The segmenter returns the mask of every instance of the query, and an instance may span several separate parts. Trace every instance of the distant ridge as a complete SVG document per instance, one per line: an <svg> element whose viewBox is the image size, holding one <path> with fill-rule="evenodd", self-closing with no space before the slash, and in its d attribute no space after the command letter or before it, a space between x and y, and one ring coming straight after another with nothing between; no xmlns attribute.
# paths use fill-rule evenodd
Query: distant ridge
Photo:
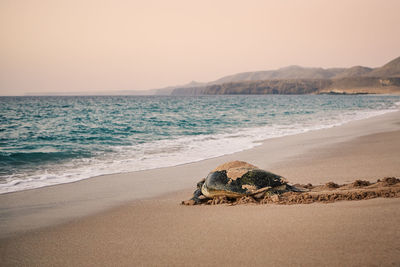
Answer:
<svg viewBox="0 0 400 267"><path fill-rule="evenodd" d="M294 65L274 70L246 72L229 75L208 83L197 86L194 83L191 87L181 86L171 91L171 95L195 95L230 94L309 94L328 93L337 94L396 93L400 94L400 56L381 67L376 69L362 66L356 66L349 68L308 68Z"/></svg>
<svg viewBox="0 0 400 267"><path fill-rule="evenodd" d="M299 66L293 65L276 70L264 71L248 72L240 73L223 77L215 81L211 82L211 84L218 84L231 82L246 81L264 80L281 79L327 79L332 78L347 69L339 68L324 69L322 68L307 68Z"/></svg>
<svg viewBox="0 0 400 267"><path fill-rule="evenodd" d="M373 71L373 69L368 67L359 66L355 66L350 68L349 68L339 73L334 77L332 78L336 78L354 77L358 77L363 76Z"/></svg>
<svg viewBox="0 0 400 267"><path fill-rule="evenodd" d="M242 81L268 80L277 79L329 79L334 78L357 77L367 76L372 77L400 77L400 56L381 67L375 69L362 66L356 66L349 68L330 68L326 69L320 68L310 68L294 65L285 67L275 70L248 72L239 73L226 76L209 83L210 84L217 84Z"/></svg>
<svg viewBox="0 0 400 267"><path fill-rule="evenodd" d="M148 90L119 90L115 91L107 90L91 92L61 92L31 93L25 95L48 95L63 96L86 95L177 95L232 94L313 94L324 93L343 94L372 93L376 94L383 93L393 93L400 94L400 57L398 57L379 68L371 68L363 66L355 66L348 68L329 68L303 67L295 65L285 67L273 70L246 72L225 76L211 82L203 83L193 81L187 84Z"/></svg>
<svg viewBox="0 0 400 267"><path fill-rule="evenodd" d="M178 88L190 88L204 86L208 84L206 83L201 83L194 81L184 85L175 86L171 86L159 89L155 89L151 90L152 92L153 91L155 95L171 95L174 90ZM150 92L150 89L149 91L147 92Z"/></svg>
<svg viewBox="0 0 400 267"><path fill-rule="evenodd" d="M397 58L389 62L383 66L379 68L373 70L367 74L367 76L374 77L400 77L400 57L397 57Z"/></svg>

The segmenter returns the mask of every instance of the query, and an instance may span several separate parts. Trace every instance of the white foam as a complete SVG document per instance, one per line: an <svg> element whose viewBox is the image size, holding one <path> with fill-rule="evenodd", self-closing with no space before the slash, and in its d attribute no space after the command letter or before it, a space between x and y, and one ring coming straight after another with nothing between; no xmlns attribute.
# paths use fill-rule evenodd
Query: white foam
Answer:
<svg viewBox="0 0 400 267"><path fill-rule="evenodd" d="M376 116L398 110L393 108L384 110L364 111L346 111L342 113L333 114L327 119L326 114L319 116L314 116L312 120L308 119L296 122L284 121L280 124L268 125L261 127L244 129L234 132L230 132L213 135L186 136L175 139L161 140L134 146L113 147L114 152L94 158L76 159L64 165L58 165L53 168L38 172L22 179L15 176L8 176L5 183L0 184L0 193L4 193L42 187L57 184L68 183L101 175L144 170L178 165L193 162L246 150L260 145L262 140L301 133L309 131L338 126L348 122Z"/></svg>

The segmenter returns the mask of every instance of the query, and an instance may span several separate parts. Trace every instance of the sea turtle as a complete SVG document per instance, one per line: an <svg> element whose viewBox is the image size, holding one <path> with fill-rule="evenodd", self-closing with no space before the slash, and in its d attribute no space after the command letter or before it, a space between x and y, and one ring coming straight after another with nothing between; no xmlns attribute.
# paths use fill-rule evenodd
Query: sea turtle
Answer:
<svg viewBox="0 0 400 267"><path fill-rule="evenodd" d="M299 192L305 191L288 184L284 178L278 175L262 170L255 166L242 161L232 161L219 166L210 172L206 178L197 183L197 188L190 202L182 202L185 204L199 204L215 197L238 198L246 196L251 196L254 198L262 198L266 195L271 194L277 194L290 191Z"/></svg>

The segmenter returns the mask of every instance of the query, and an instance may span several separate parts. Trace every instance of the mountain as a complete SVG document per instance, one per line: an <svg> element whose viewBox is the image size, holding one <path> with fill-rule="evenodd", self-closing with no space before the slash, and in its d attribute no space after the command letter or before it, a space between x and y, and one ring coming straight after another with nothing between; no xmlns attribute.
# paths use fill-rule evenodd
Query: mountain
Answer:
<svg viewBox="0 0 400 267"><path fill-rule="evenodd" d="M329 86L331 80L325 79L291 79L287 80L281 79L275 79L269 80L248 81L229 83L219 84L207 86L201 93L208 95L221 94L311 94L317 92L318 88L325 87Z"/></svg>
<svg viewBox="0 0 400 267"><path fill-rule="evenodd" d="M332 78L336 78L355 77L363 76L373 71L373 69L368 67L358 66L354 66L339 73Z"/></svg>
<svg viewBox="0 0 400 267"><path fill-rule="evenodd" d="M397 57L397 58L391 61L383 66L379 68L377 68L367 74L367 76L372 77L400 77L400 57Z"/></svg>
<svg viewBox="0 0 400 267"><path fill-rule="evenodd" d="M166 88L148 90L147 92L151 92L152 95L171 95L173 91L179 88L191 88L204 86L208 85L206 83L202 83L194 81L184 85L174 86L164 87Z"/></svg>
<svg viewBox="0 0 400 267"><path fill-rule="evenodd" d="M307 68L299 66L290 66L274 70L250 72L245 72L227 76L221 78L211 82L199 85L192 83L190 87L180 86L171 91L171 95L238 94L312 94L325 93L344 94L348 93L352 94L363 93L400 93L400 56L381 67L374 69L362 66L356 66L349 68Z"/></svg>
<svg viewBox="0 0 400 267"><path fill-rule="evenodd" d="M113 91L109 90L84 92L74 92L32 93L26 95L192 95L215 94L291 94L342 93L400 93L400 57L397 58L378 68L372 68L361 66L356 66L349 68L313 68L294 65L272 70L249 72L244 72L226 76L211 82L203 83L193 81L187 84L167 87L159 89L143 90L123 90Z"/></svg>
<svg viewBox="0 0 400 267"><path fill-rule="evenodd" d="M219 84L231 82L246 81L266 80L277 79L327 79L332 78L346 70L347 69L341 68L333 68L329 69L317 68L309 68L293 65L275 70L263 71L249 72L245 72L227 76L221 78L209 83L212 84Z"/></svg>

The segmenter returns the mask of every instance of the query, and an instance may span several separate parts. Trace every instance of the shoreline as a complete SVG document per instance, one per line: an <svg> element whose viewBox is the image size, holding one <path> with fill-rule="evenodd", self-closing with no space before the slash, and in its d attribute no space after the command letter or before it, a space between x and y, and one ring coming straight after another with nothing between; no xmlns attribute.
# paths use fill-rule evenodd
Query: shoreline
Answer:
<svg viewBox="0 0 400 267"><path fill-rule="evenodd" d="M379 110L358 110L353 114L336 115L336 119L332 120L327 124L323 122L315 125L300 125L299 129L292 127L283 127L282 130L278 124L278 133L275 133L276 126L271 129L266 125L260 127L239 129L234 133L224 134L224 138L217 137L217 144L222 141L225 147L230 149L224 149L218 152L212 151L200 153L184 154L192 158L177 157L177 154L170 154L171 159L167 159L167 163L157 161L157 159L152 159L149 161L155 161L149 166L142 166L140 162L135 161L128 164L132 167L125 168L126 164L122 166L116 161L117 165L113 164L97 166L102 170L98 171L91 164L79 167L78 169L66 169L60 173L54 172L51 178L38 179L39 175L34 175L32 179L11 181L7 183L2 184L0 195L4 194L35 189L44 187L55 186L62 184L72 183L87 179L91 179L102 176L125 174L142 171L155 170L155 169L172 167L199 162L205 160L231 155L231 154L243 152L255 148L264 142L270 139L279 138L336 127L357 121L381 116L390 113L399 111L400 102L395 102L390 108ZM236 136L245 135L254 131L258 133L253 136L239 138L241 145L236 144L238 141L233 142L233 148L225 144L224 140L231 140L229 136L232 135ZM154 162L161 163L161 166L154 167ZM209 138L214 138L214 135L205 135ZM91 173L87 174L87 168L91 169ZM264 134L272 130L272 134ZM339 121L338 116L343 121ZM218 133L216 136L222 135ZM242 140L249 140L244 142ZM111 157L110 154L107 158Z"/></svg>
<svg viewBox="0 0 400 267"><path fill-rule="evenodd" d="M226 265L239 266L292 265L299 266L322 265L327 266L400 265L400 234L398 227L400 198L378 198L367 200L341 201L328 204L321 203L286 205L264 204L260 205L248 204L233 206L222 205L212 206L182 206L179 202L190 198L197 181L222 162L239 159L284 176L291 183L302 183L323 184L330 181L341 183L361 179L373 182L386 176L400 176L400 111L349 123L341 126L285 137L269 139L256 148L221 157L173 167L108 176L103 176L71 183L0 195L0 240L1 262L6 266L73 266L77 265L100 266L171 265L175 266Z"/></svg>
<svg viewBox="0 0 400 267"><path fill-rule="evenodd" d="M15 192L0 195L0 216L3 222L0 227L0 237L7 236L48 226L64 223L81 217L88 216L128 203L135 200L152 198L171 193L194 188L197 181L206 176L209 170L224 162L238 159L249 162L263 169L269 170L284 176L292 183L319 183L329 182L318 179L318 174L306 177L297 174L296 168L303 168L294 164L299 156L313 150L328 148L359 137L385 132L400 130L399 118L400 110L362 120L353 121L339 126L293 135L264 140L261 145L248 150L196 162L170 167L134 172L100 176L74 182ZM337 182L346 181L351 178L342 176ZM376 176L372 177L362 177L367 179L380 178ZM291 167L285 163L291 161Z"/></svg>

